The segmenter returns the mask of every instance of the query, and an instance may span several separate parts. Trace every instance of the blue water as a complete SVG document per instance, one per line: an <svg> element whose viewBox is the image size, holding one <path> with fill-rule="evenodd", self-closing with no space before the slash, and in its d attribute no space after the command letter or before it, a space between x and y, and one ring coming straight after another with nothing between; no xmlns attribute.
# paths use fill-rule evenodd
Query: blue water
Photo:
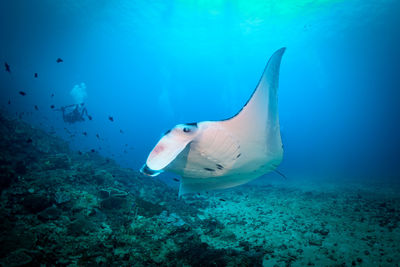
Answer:
<svg viewBox="0 0 400 267"><path fill-rule="evenodd" d="M346 179L354 178L395 179L400 176L399 152L400 48L400 2L395 0L381 1L243 1L96 1L92 0L44 1L2 0L0 4L0 63L1 109L7 113L20 115L24 120L66 139L74 149L85 151L94 149L128 167L139 170L150 151L164 132L179 123L223 119L232 116L244 105L254 89L268 59L274 51L282 47L287 47L281 66L279 97L279 109L284 148L284 160L278 169L293 179L312 177ZM74 85L85 83L87 89L86 108L93 119L71 125L64 123L60 113L49 108L77 103L70 93ZM4 71L4 61L10 65L11 73ZM20 96L19 91L25 91L27 96ZM56 63L56 58L62 58L64 62Z"/></svg>

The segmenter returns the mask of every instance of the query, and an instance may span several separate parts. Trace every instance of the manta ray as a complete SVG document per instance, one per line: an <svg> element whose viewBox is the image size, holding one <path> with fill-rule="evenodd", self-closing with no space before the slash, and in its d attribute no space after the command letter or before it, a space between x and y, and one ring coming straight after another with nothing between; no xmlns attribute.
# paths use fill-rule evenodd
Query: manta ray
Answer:
<svg viewBox="0 0 400 267"><path fill-rule="evenodd" d="M230 118L218 121L205 121L194 123L179 124L165 133L150 153L145 164L141 169L141 173L150 176L155 176L164 171L168 171L181 175L181 181L179 195L217 189L223 189L241 185L276 169L283 159L283 150L278 113L278 88L280 64L286 48L281 48L272 55L267 64L256 88L247 102L239 112Z"/></svg>

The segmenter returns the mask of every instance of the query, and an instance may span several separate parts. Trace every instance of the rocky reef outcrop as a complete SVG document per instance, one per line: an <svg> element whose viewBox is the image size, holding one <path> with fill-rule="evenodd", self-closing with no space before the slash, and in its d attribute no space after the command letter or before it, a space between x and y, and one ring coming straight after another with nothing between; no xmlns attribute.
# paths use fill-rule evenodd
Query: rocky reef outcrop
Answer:
<svg viewBox="0 0 400 267"><path fill-rule="evenodd" d="M138 172L120 167L111 159L104 158L94 152L80 153L70 150L66 142L20 121L0 114L0 217L0 265L5 266L26 266L30 265L63 266L144 266L158 265L177 266L189 265L193 266L260 265L262 261L261 256L250 252L241 252L230 249L215 248L203 241L199 232L193 229L211 227L206 232L212 234L222 223L198 219L202 213L200 209L208 205L208 201L188 202L178 199L176 190L170 188L160 181L141 176Z"/></svg>

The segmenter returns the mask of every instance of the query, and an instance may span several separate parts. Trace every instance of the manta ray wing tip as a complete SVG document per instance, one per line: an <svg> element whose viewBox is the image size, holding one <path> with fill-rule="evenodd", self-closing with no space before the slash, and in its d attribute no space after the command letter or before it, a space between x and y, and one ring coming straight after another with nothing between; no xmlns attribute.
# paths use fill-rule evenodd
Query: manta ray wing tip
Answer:
<svg viewBox="0 0 400 267"><path fill-rule="evenodd" d="M285 47L283 47L279 49L275 52L278 53L283 54L286 50L288 48Z"/></svg>

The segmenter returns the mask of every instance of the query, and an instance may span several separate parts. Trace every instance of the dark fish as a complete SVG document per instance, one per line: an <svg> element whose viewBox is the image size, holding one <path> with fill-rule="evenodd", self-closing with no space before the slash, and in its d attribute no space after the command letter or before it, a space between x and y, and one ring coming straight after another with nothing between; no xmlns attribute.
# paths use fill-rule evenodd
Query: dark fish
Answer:
<svg viewBox="0 0 400 267"><path fill-rule="evenodd" d="M114 121L113 117L111 116L110 115L108 119L112 122Z"/></svg>
<svg viewBox="0 0 400 267"><path fill-rule="evenodd" d="M51 97L54 97L54 93L53 94L52 92Z"/></svg>
<svg viewBox="0 0 400 267"><path fill-rule="evenodd" d="M279 170L275 169L274 171L285 179L287 179L286 175L285 175L281 172Z"/></svg>
<svg viewBox="0 0 400 267"><path fill-rule="evenodd" d="M51 105L50 108L53 109L56 107L53 105Z"/></svg>
<svg viewBox="0 0 400 267"><path fill-rule="evenodd" d="M126 150L123 151L126 155L127 151Z"/></svg>
<svg viewBox="0 0 400 267"><path fill-rule="evenodd" d="M5 71L11 73L11 70L9 64L6 62L4 63L5 67Z"/></svg>
<svg viewBox="0 0 400 267"><path fill-rule="evenodd" d="M124 133L122 129L120 129L120 133L123 134Z"/></svg>
<svg viewBox="0 0 400 267"><path fill-rule="evenodd" d="M93 153L95 152L95 149L93 149L89 150Z"/></svg>
<svg viewBox="0 0 400 267"><path fill-rule="evenodd" d="M63 62L64 61L60 58L57 58L56 62L59 63Z"/></svg>
<svg viewBox="0 0 400 267"><path fill-rule="evenodd" d="M34 78L38 78L38 73L34 73Z"/></svg>
<svg viewBox="0 0 400 267"><path fill-rule="evenodd" d="M27 94L23 91L19 91L19 94L23 96L25 96Z"/></svg>
<svg viewBox="0 0 400 267"><path fill-rule="evenodd" d="M99 134L96 134L96 136L99 140L100 139Z"/></svg>
<svg viewBox="0 0 400 267"><path fill-rule="evenodd" d="M125 147L129 146L127 145L129 144L125 144Z"/></svg>
<svg viewBox="0 0 400 267"><path fill-rule="evenodd" d="M87 136L87 132L83 132L83 135L86 136Z"/></svg>
<svg viewBox="0 0 400 267"><path fill-rule="evenodd" d="M179 182L179 179L175 178L173 178L174 181Z"/></svg>
<svg viewBox="0 0 400 267"><path fill-rule="evenodd" d="M80 151L77 152L79 153L77 154L82 155L82 152Z"/></svg>
<svg viewBox="0 0 400 267"><path fill-rule="evenodd" d="M226 200L221 198L218 200L225 202Z"/></svg>
<svg viewBox="0 0 400 267"><path fill-rule="evenodd" d="M88 115L88 119L91 120L92 120L92 116Z"/></svg>
<svg viewBox="0 0 400 267"><path fill-rule="evenodd" d="M39 109L37 105L34 106L35 110L37 110L38 112Z"/></svg>
<svg viewBox="0 0 400 267"><path fill-rule="evenodd" d="M11 104L11 102L12 101L8 100L8 104Z"/></svg>
<svg viewBox="0 0 400 267"><path fill-rule="evenodd" d="M32 143L32 139L30 138L26 140L26 143Z"/></svg>

